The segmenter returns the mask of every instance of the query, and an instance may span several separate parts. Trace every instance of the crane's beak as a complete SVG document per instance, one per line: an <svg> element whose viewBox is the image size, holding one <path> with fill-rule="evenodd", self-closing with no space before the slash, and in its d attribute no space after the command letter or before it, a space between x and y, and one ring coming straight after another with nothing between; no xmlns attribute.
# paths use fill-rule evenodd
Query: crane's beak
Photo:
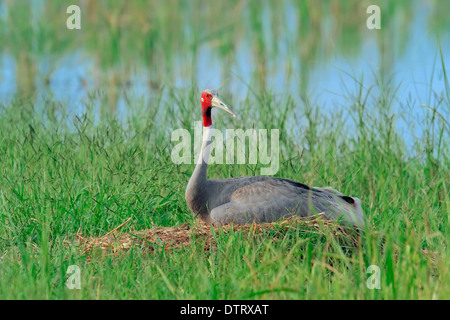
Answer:
<svg viewBox="0 0 450 320"><path fill-rule="evenodd" d="M234 112L224 103L216 96L213 96L212 101L212 107L217 107L224 110L229 113L234 117L236 116Z"/></svg>

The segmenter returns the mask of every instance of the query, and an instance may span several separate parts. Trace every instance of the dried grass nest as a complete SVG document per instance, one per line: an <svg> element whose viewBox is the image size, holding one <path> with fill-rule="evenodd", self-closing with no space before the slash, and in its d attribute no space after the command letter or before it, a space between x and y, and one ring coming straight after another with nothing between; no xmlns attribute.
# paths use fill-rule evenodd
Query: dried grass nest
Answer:
<svg viewBox="0 0 450 320"><path fill-rule="evenodd" d="M112 230L100 237L89 237L84 235L80 232L72 235L72 239L65 239L65 245L74 245L79 249L81 253L89 256L93 251L99 251L104 253L111 252L115 254L134 248L139 248L146 252L153 252L160 249L165 251L182 248L188 246L194 241L204 246L203 250L208 251L217 244L215 238L221 232L227 234L231 231L240 231L249 236L254 236L268 234L282 234L289 230L297 230L298 232L318 234L323 236L331 234L344 241L356 244L358 234L352 229L338 225L334 222L319 217L314 219L307 219L294 216L283 220L270 223L243 225L237 225L233 224L221 226L212 226L205 223L199 219L195 223L190 225L186 223L182 225L174 227L163 227L159 226L150 229L137 231L132 229L127 232L121 232L122 227L130 222L131 218Z"/></svg>

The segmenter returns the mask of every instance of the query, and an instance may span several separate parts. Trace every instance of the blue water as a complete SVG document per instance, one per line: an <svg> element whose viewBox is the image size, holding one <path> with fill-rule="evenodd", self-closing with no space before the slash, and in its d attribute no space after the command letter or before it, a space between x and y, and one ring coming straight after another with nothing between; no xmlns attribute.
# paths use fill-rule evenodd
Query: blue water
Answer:
<svg viewBox="0 0 450 320"><path fill-rule="evenodd" d="M319 56L311 66L302 65L310 62L300 62L290 45L289 31L296 29L298 16L286 5L287 27L285 36L279 40L277 58L267 62L268 76L266 86L273 93L282 95L288 93L297 98L302 85L300 74L308 66L307 90L313 103L320 106L324 112L332 113L337 110L348 108L351 96L357 94L358 86L354 79L363 80L365 92L372 86L376 86L380 71L381 59L377 34L384 30L364 30L364 40L358 53L351 57L344 55L337 51L326 58ZM393 61L387 77L393 78L388 84L398 88L391 113L396 115L396 128L404 137L408 145L412 146L415 140L423 137L423 127L427 109L423 105L434 105L445 90L445 84L439 52L439 41L444 57L444 63L450 75L450 32L440 32L439 39L429 28L430 9L428 2L418 0L415 4L407 47L401 50L397 42L393 41ZM192 71L197 75L199 89L210 88L220 89L226 80L233 95L233 102L223 97L237 111L245 106L240 105L248 92L250 82L256 68L251 45L243 40L238 45L234 55L235 61L231 66L225 65L210 46L205 45L200 48L196 57L189 53L177 57L172 72L176 76L175 87L186 88L191 87ZM97 75L94 57L81 50L55 60L41 59L38 63L38 76L35 80L37 91L36 104L43 107L48 99L66 104L75 115L85 111L90 92L102 86L102 78ZM7 52L0 54L0 104L8 104L17 92L16 59ZM135 71L126 88L127 95L131 95L147 103L155 93L148 90L148 75L144 72ZM117 109L118 117L126 117L128 107L123 91L119 90ZM450 112L448 103L440 106L439 112L449 119ZM270 46L271 37L269 25L265 22L266 40ZM42 75L50 73L50 81L48 87L44 83ZM231 70L229 79L224 79L224 68ZM325 19L324 37L331 26ZM6 9L0 7L0 17L5 15ZM287 69L291 69L291 77L286 77ZM197 68L192 70L193 59ZM368 101L375 97L375 90ZM394 39L400 35L394 33Z"/></svg>

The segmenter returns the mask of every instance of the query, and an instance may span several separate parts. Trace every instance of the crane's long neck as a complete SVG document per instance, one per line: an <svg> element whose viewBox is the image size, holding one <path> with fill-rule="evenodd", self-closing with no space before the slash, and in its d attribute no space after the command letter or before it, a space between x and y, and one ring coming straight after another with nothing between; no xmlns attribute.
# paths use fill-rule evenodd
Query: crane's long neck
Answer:
<svg viewBox="0 0 450 320"><path fill-rule="evenodd" d="M211 107L203 113L203 134L201 147L194 171L187 185L185 197L188 205L192 212L199 215L205 222L209 223L210 219L207 206L210 192L207 181L207 170L208 162L211 152L212 125L211 116Z"/></svg>
<svg viewBox="0 0 450 320"><path fill-rule="evenodd" d="M192 188L196 189L202 185L206 180L208 162L211 152L212 125L203 127L203 135L201 149L197 160L195 169L189 181L188 185L188 189Z"/></svg>

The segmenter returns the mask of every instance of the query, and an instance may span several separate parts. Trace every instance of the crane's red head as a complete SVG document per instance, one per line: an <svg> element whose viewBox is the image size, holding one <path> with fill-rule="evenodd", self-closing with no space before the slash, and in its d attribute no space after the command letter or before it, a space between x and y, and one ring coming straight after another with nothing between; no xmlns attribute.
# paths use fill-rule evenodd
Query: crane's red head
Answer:
<svg viewBox="0 0 450 320"><path fill-rule="evenodd" d="M234 116L236 115L230 110L228 106L221 101L218 97L218 93L214 90L210 89L207 89L202 93L201 100L203 119L203 123L204 127L208 127L212 125L211 112L211 111L213 107L217 107L222 109L228 112Z"/></svg>

